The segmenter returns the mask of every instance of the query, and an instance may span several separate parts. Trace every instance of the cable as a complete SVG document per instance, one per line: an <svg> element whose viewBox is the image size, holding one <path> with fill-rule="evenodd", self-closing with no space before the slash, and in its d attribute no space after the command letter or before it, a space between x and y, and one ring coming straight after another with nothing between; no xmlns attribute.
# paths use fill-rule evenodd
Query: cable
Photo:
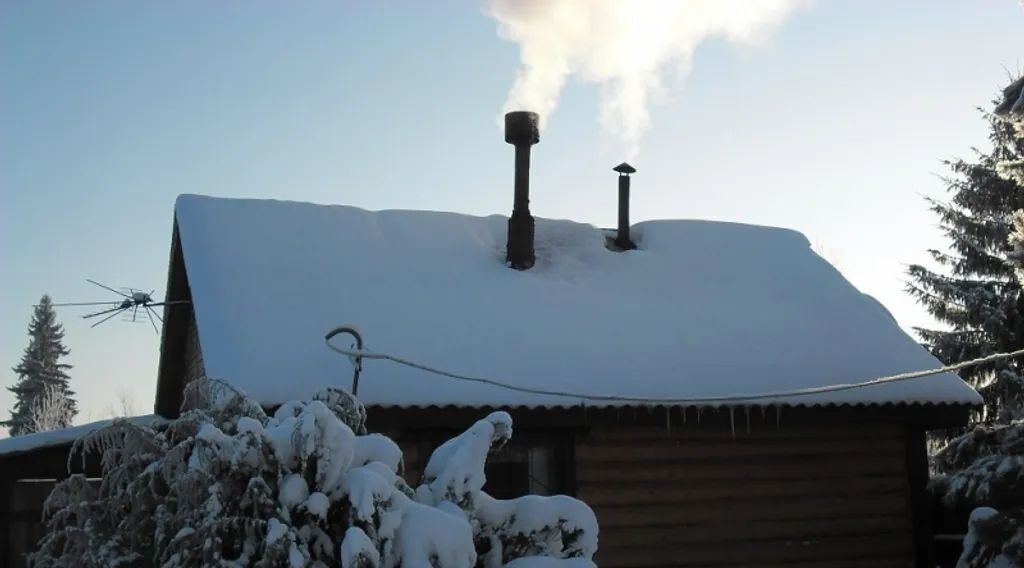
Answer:
<svg viewBox="0 0 1024 568"><path fill-rule="evenodd" d="M1014 357L1024 356L1024 349L1003 353L998 353L934 369L909 372L891 375L854 383L848 383L747 395L732 395L709 397L675 398L639 397L583 393L524 387L492 379L458 374L434 368L406 359L388 354L366 350L341 348L331 344L329 335L325 341L330 349L359 362L360 368L362 359L386 360L402 365L449 378L488 385L519 392L576 399L615 402L628 402L658 404L745 402L770 399L796 397L858 389L956 371L968 367Z"/></svg>

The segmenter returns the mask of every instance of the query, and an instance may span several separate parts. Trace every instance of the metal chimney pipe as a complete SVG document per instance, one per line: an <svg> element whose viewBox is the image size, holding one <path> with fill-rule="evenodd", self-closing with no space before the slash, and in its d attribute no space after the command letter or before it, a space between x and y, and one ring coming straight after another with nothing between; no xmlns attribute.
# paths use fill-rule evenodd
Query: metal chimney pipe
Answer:
<svg viewBox="0 0 1024 568"><path fill-rule="evenodd" d="M630 174L636 173L636 169L624 162L612 169L620 174L618 178L618 224L615 244L619 249L626 250L631 250L636 248L635 244L630 240L629 206L630 198Z"/></svg>
<svg viewBox="0 0 1024 568"><path fill-rule="evenodd" d="M515 156L514 207L508 223L508 235L506 260L512 268L523 270L531 268L535 262L534 242L535 222L529 210L529 175L531 146L539 141L538 113L526 111L516 111L505 114L505 142L515 145Z"/></svg>

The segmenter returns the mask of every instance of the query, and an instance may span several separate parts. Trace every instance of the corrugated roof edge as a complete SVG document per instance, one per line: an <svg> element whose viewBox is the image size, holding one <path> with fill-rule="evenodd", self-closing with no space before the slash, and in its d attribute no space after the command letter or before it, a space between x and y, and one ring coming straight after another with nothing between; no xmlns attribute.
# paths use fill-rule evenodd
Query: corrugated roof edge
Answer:
<svg viewBox="0 0 1024 568"><path fill-rule="evenodd" d="M490 406L440 405L407 406L389 405L366 405L371 410L393 411L397 410L432 411L505 409L514 411L561 410L610 410L643 411L647 413L676 409L703 409L720 410L724 408L741 409L763 408L790 409L874 409L895 410L899 409L967 410L978 406L964 403L906 402L854 403L793 404L789 403L746 405L689 405L685 406L677 405L590 406L576 405L543 406L509 405ZM113 423L114 418L59 430L0 439L0 459L9 459L43 449L71 445L81 437ZM156 415L146 415L127 418L130 422L151 426L166 424L169 420Z"/></svg>
<svg viewBox="0 0 1024 568"><path fill-rule="evenodd" d="M426 405L366 404L366 408L391 409L441 410L458 409L491 409L496 408L540 410L561 410L583 408L598 410L614 409L633 410L664 409L668 408L677 409L684 408L688 409L757 408L859 408L896 408L900 407L913 408L933 407L938 408L976 408L982 405L962 402L889 402L880 403L867 402L845 403L827 403L795 404L790 402L772 403L759 402L743 404L679 404L675 405L659 404L628 404L620 405L598 404L531 405L464 405L458 404L438 405L434 404Z"/></svg>
<svg viewBox="0 0 1024 568"><path fill-rule="evenodd" d="M899 402L876 404L793 404L704 407L656 406L609 407L579 406L570 407L504 406L422 406L418 407L368 406L367 412L371 422L377 428L441 427L459 429L479 418L481 414L499 409L510 412L519 425L528 429L563 428L577 428L601 425L615 427L659 424L671 429L671 425L700 424L705 428L736 430L738 424L774 423L799 424L810 427L827 422L878 422L899 423L909 427L926 429L961 427L967 424L974 406L966 403L912 403Z"/></svg>

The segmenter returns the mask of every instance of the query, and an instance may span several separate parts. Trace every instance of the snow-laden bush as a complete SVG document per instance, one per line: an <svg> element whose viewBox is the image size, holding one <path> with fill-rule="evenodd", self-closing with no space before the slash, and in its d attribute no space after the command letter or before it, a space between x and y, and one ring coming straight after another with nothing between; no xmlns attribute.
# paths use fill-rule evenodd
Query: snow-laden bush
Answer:
<svg viewBox="0 0 1024 568"><path fill-rule="evenodd" d="M340 566L346 568L401 567L591 567L599 532L594 514L584 503L566 496L527 496L505 501L492 498L483 491L485 458L509 439L513 429L509 414L495 411L437 449L427 464L422 485L414 490L402 479L402 456L398 445L383 435L365 434L365 410L356 399L341 389L326 389L310 400L285 403L270 417L254 402L224 383L201 381L190 386L181 418L153 430L121 421L76 442L73 454L101 453L103 478L97 487L76 474L57 485L45 505L47 532L28 564L41 567L196 566Z"/></svg>
<svg viewBox="0 0 1024 568"><path fill-rule="evenodd" d="M977 507L971 517L962 555L958 566L977 567L1024 566L1024 512L1020 506L1024 501L1024 420L1016 419L1006 424L980 425L953 440L933 457L937 471L948 473L934 480L933 488L951 508L963 510Z"/></svg>
<svg viewBox="0 0 1024 568"><path fill-rule="evenodd" d="M1024 534L1019 519L1008 518L995 509L987 507L978 507L970 515L968 531L963 543L963 550L957 564L958 568L973 568L977 567L998 568L1013 568L1024 566Z"/></svg>

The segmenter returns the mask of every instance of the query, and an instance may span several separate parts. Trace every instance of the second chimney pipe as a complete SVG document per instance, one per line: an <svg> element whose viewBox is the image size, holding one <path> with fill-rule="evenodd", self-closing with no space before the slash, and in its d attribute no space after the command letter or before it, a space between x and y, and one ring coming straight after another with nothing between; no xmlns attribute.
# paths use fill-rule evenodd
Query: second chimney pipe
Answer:
<svg viewBox="0 0 1024 568"><path fill-rule="evenodd" d="M534 237L534 220L529 210L529 175L531 146L539 141L538 117L537 113L526 111L516 111L505 114L505 142L515 145L515 159L514 204L513 211L508 223L508 235L506 260L512 268L523 270L531 268L535 262Z"/></svg>
<svg viewBox="0 0 1024 568"><path fill-rule="evenodd" d="M619 249L626 250L631 250L637 248L630 238L629 208L630 194L630 174L636 173L636 169L624 162L612 169L620 174L618 180L618 224L615 244Z"/></svg>

